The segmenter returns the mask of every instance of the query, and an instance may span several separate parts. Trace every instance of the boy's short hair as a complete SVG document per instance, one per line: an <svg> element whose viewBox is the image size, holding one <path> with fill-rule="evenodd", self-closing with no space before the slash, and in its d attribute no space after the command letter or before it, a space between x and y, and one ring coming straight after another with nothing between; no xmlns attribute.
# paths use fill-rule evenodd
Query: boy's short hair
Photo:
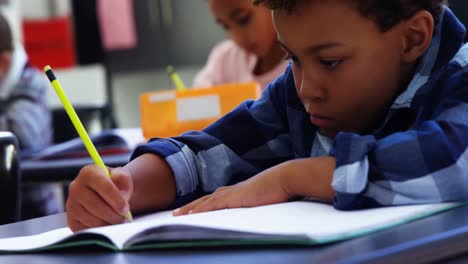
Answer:
<svg viewBox="0 0 468 264"><path fill-rule="evenodd" d="M407 19L414 15L417 12L421 10L426 10L432 14L435 24L437 24L440 18L443 9L443 5L447 4L447 0L350 0L355 3L362 16L372 19L378 26L382 32L386 32L402 20ZM289 12L293 12L296 6L301 3L305 3L312 0L253 0L255 5L263 4L273 10L283 10Z"/></svg>
<svg viewBox="0 0 468 264"><path fill-rule="evenodd" d="M13 49L13 45L12 34L11 29L7 20L4 15L0 13L0 52L8 51L12 51Z"/></svg>

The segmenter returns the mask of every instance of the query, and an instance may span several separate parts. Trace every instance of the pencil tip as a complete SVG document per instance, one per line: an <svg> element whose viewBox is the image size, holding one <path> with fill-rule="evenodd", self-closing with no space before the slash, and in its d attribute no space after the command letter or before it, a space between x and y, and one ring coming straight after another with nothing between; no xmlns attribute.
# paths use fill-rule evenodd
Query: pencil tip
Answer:
<svg viewBox="0 0 468 264"><path fill-rule="evenodd" d="M124 216L124 217L128 222L132 222L133 220L133 219L132 215L130 211L128 211Z"/></svg>

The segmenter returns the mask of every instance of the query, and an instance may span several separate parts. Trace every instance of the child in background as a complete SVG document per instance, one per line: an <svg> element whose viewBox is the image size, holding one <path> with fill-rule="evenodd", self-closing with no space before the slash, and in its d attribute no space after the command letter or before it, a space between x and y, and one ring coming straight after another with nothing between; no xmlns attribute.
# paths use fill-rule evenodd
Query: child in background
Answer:
<svg viewBox="0 0 468 264"><path fill-rule="evenodd" d="M173 212L178 215L228 208L249 207L284 202L294 198L313 197L333 204L336 209L351 210L394 205L468 201L468 44L463 44L465 29L441 0L340 0L332 1L310 0L256 0L261 4L273 8L273 18L279 41L290 57L291 62L284 74L271 84L258 100L244 103L203 131L191 132L169 139L154 139L135 150L131 162L124 167L111 170L112 180L97 166L86 166L71 185L67 208L68 225L73 230L123 222L122 215L130 209L135 212L173 208L187 204Z"/></svg>
<svg viewBox="0 0 468 264"><path fill-rule="evenodd" d="M206 65L198 74L194 80L193 87L205 87L222 84L231 83L238 83L254 81L258 82L263 90L271 82L283 73L287 65L284 52L277 41L276 34L273 25L271 15L271 11L264 7L257 7L253 5L251 0L240 0L236 1L228 0L208 0L211 11L217 22L225 31L231 40L226 40L217 45L212 51Z"/></svg>
<svg viewBox="0 0 468 264"><path fill-rule="evenodd" d="M6 131L10 131L16 135L22 152L32 152L40 150L46 147L52 143L52 134L51 113L47 103L47 93L48 85L42 73L31 66L28 62L28 58L21 44L13 42L12 33L8 23L4 16L0 14L0 130ZM23 184L22 193L22 213L23 219L47 215L47 214L58 213L58 202L55 198L53 190L47 186L31 186Z"/></svg>
<svg viewBox="0 0 468 264"><path fill-rule="evenodd" d="M4 17L0 14L0 96L1 100L0 123L0 130L5 130L10 131L15 134L18 139L21 149L25 151L36 151L48 146L52 143L52 136L51 113L47 103L47 84L42 73L31 66L28 62L28 58L21 44L16 43L14 48L11 30L8 23Z"/></svg>

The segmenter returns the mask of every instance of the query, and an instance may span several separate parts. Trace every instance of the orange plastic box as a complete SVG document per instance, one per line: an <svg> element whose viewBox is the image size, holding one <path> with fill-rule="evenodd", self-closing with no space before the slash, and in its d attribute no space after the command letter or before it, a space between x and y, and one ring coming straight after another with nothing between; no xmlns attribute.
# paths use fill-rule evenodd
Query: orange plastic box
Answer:
<svg viewBox="0 0 468 264"><path fill-rule="evenodd" d="M141 126L145 138L160 137L170 137L179 135L190 130L201 130L232 110L244 101L250 99L256 100L260 94L260 89L258 83L232 84L223 85L200 89L191 89L183 91L168 90L145 93L140 96Z"/></svg>

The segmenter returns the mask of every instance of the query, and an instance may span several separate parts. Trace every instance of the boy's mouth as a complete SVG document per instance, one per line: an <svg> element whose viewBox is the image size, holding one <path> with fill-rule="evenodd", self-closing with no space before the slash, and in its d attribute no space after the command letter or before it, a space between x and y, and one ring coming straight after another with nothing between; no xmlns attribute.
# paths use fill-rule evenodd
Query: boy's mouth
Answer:
<svg viewBox="0 0 468 264"><path fill-rule="evenodd" d="M333 118L319 115L315 114L310 114L310 119L311 123L321 128L324 128L332 126L335 121Z"/></svg>

